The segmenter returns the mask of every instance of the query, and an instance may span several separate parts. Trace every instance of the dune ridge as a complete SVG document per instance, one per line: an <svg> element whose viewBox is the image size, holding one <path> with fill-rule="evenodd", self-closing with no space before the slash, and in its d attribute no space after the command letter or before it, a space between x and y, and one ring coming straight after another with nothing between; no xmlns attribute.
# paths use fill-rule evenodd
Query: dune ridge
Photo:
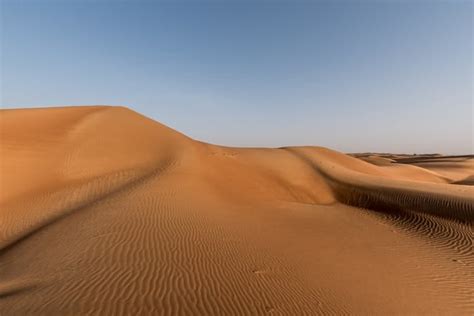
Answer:
<svg viewBox="0 0 474 316"><path fill-rule="evenodd" d="M389 182L384 179L374 179L372 174L360 174L342 166L335 170L317 164L317 158L309 158L299 153L296 148L288 148L313 165L317 171L325 176L326 180L330 182L338 201L351 205L376 210L407 210L425 212L429 214L458 220L467 223L472 223L474 219L474 189L467 187L456 187L435 183L425 183L421 186L417 183L403 179L398 179L391 177Z"/></svg>
<svg viewBox="0 0 474 316"><path fill-rule="evenodd" d="M1 143L0 232L0 310L9 315L38 314L233 314L447 313L470 314L474 311L472 228L474 216L474 187L457 183L474 175L469 156L463 158L461 167L452 172L458 158L448 157L451 170L446 171L432 159L425 169L426 160L406 158L399 165L396 158L371 158L367 161L320 147L236 148L213 145L197 141L123 107L96 106L38 109L2 110L0 116ZM393 266L390 274L385 270L389 261ZM363 290L357 286L362 282L367 285Z"/></svg>

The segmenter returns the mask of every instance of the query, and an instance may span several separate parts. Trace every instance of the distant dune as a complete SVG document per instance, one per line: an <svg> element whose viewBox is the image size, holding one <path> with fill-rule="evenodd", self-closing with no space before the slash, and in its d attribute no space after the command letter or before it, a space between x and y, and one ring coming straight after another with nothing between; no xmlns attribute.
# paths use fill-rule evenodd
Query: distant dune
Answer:
<svg viewBox="0 0 474 316"><path fill-rule="evenodd" d="M98 106L7 110L0 111L1 144L0 231L0 315L306 315L329 314L474 315L474 259L472 226L474 221L474 157L410 156L364 154L352 156L321 147L233 148L199 142L126 108Z"/></svg>

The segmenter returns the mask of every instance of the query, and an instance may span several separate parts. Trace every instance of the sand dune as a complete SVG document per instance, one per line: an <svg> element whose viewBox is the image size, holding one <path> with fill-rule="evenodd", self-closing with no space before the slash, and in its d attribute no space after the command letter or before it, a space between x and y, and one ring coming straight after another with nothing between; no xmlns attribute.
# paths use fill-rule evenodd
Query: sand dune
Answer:
<svg viewBox="0 0 474 316"><path fill-rule="evenodd" d="M235 148L212 145L194 140L123 107L66 107L41 109L1 110L0 115L1 142L0 163L0 315L230 315L401 314L447 314L470 315L474 314L474 261L472 225L474 221L474 157L358 155L354 157L321 147Z"/></svg>

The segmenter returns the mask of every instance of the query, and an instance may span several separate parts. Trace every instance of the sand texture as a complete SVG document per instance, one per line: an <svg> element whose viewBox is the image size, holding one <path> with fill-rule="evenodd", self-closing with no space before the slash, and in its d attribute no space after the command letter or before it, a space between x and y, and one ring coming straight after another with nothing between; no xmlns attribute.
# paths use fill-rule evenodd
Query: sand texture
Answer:
<svg viewBox="0 0 474 316"><path fill-rule="evenodd" d="M473 241L474 201L474 160L472 156L450 157L361 154L347 155L323 147L235 148L212 145L194 140L126 108L98 106L7 110L0 111L1 144L0 229L0 315L311 315L326 314L474 315L474 262Z"/></svg>

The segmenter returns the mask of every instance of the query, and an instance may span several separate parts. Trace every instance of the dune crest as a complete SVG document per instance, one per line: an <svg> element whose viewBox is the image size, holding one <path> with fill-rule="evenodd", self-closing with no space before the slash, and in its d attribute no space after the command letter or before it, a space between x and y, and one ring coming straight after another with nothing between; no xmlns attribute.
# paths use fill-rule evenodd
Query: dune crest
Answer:
<svg viewBox="0 0 474 316"><path fill-rule="evenodd" d="M0 314L12 315L37 314L180 314L191 315L279 314L283 315L340 313L363 314L474 313L474 260L472 226L474 219L474 187L468 183L474 174L474 157L394 157L367 155L357 158L322 147L236 148L213 145L197 141L124 107L90 106L36 109L6 110L0 111L0 163Z"/></svg>

